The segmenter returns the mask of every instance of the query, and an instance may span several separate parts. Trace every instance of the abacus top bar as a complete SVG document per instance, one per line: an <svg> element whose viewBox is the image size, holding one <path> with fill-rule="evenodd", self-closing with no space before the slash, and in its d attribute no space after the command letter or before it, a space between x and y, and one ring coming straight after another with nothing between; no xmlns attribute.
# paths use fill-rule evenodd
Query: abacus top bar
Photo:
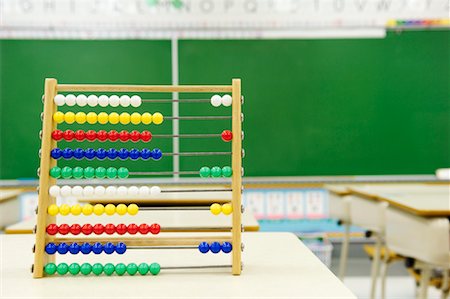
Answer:
<svg viewBox="0 0 450 299"><path fill-rule="evenodd" d="M91 91L94 92L207 92L232 92L232 85L213 85L209 86L189 85L180 86L166 85L111 85L67 84L57 84L57 91L60 92L66 91L79 92Z"/></svg>

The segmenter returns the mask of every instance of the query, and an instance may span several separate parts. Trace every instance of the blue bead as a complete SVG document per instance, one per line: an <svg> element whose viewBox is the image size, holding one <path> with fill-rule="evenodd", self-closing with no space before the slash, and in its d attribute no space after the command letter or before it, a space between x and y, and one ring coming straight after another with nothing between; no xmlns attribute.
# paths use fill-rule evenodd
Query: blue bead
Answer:
<svg viewBox="0 0 450 299"><path fill-rule="evenodd" d="M92 246L88 243L86 242L82 244L81 247L81 252L84 254L89 254L92 250Z"/></svg>
<svg viewBox="0 0 450 299"><path fill-rule="evenodd" d="M64 243L60 243L57 247L57 249L58 253L62 254L66 254L68 252L69 248L69 247L66 243L62 242Z"/></svg>
<svg viewBox="0 0 450 299"><path fill-rule="evenodd" d="M73 153L73 157L78 160L82 159L85 155L85 153L83 149L81 148L78 148L74 149Z"/></svg>
<svg viewBox="0 0 450 299"><path fill-rule="evenodd" d="M104 245L104 252L107 254L112 254L115 250L115 245L113 243L109 242Z"/></svg>
<svg viewBox="0 0 450 299"><path fill-rule="evenodd" d="M84 155L87 159L91 160L94 159L95 155L96 155L96 151L95 150L91 148L87 148L84 153Z"/></svg>
<svg viewBox="0 0 450 299"><path fill-rule="evenodd" d="M129 157L133 160L135 160L139 158L140 156L140 151L136 149L131 149L129 152Z"/></svg>
<svg viewBox="0 0 450 299"><path fill-rule="evenodd" d="M69 159L73 157L73 150L70 148L65 148L62 152L62 157L65 159Z"/></svg>
<svg viewBox="0 0 450 299"><path fill-rule="evenodd" d="M118 242L115 248L115 250L118 254L122 254L126 252L126 244L122 243L123 242Z"/></svg>
<svg viewBox="0 0 450 299"><path fill-rule="evenodd" d="M116 149L112 148L111 148L107 151L107 155L109 159L116 159L118 155L118 151Z"/></svg>
<svg viewBox="0 0 450 299"><path fill-rule="evenodd" d="M149 149L145 148L140 151L140 155L143 160L147 160L151 158L152 157L152 153Z"/></svg>
<svg viewBox="0 0 450 299"><path fill-rule="evenodd" d="M51 150L51 156L53 159L57 159L61 158L63 150L62 152L62 150L58 148L55 148Z"/></svg>
<svg viewBox="0 0 450 299"><path fill-rule="evenodd" d="M207 253L210 249L210 247L208 243L206 242L201 242L198 246L199 251L202 253Z"/></svg>
<svg viewBox="0 0 450 299"><path fill-rule="evenodd" d="M71 254L77 254L79 253L81 248L79 247L81 246L76 243L72 243L69 247L69 250Z"/></svg>
<svg viewBox="0 0 450 299"><path fill-rule="evenodd" d="M48 254L55 254L57 250L57 246L53 243L48 243L45 247L45 252Z"/></svg>
<svg viewBox="0 0 450 299"><path fill-rule="evenodd" d="M223 242L222 245L222 251L225 253L230 253L232 250L232 244L229 242Z"/></svg>
<svg viewBox="0 0 450 299"><path fill-rule="evenodd" d="M105 149L101 148L100 148L96 150L96 157L101 160L105 159L107 155L107 151Z"/></svg>
<svg viewBox="0 0 450 299"><path fill-rule="evenodd" d="M101 243L97 242L92 245L92 252L94 252L94 254L98 254L102 253L103 249L103 245Z"/></svg>
<svg viewBox="0 0 450 299"><path fill-rule="evenodd" d="M154 160L158 160L161 159L162 155L162 151L158 148L156 148L152 150L152 157Z"/></svg>
<svg viewBox="0 0 450 299"><path fill-rule="evenodd" d="M213 242L212 244L211 242L210 248L211 252L215 253L215 254L219 252L220 252L221 248L221 246L219 242Z"/></svg>
<svg viewBox="0 0 450 299"><path fill-rule="evenodd" d="M128 150L124 148L122 148L118 151L118 155L120 159L124 160L128 158L129 154Z"/></svg>

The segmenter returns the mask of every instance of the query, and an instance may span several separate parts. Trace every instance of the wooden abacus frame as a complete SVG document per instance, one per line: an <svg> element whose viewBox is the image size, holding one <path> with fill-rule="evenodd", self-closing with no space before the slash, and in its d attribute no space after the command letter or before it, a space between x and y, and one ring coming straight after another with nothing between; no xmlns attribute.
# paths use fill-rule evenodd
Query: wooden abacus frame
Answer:
<svg viewBox="0 0 450 299"><path fill-rule="evenodd" d="M57 143L51 136L52 131L57 129L57 124L53 119L53 114L58 110L53 98L60 92L165 92L169 93L176 92L192 92L199 93L232 92L232 170L233 174L231 183L233 212L232 217L231 237L213 237L209 236L203 241L231 241L233 247L232 254L232 275L241 275L241 234L242 230L241 217L242 169L242 129L241 124L242 120L241 107L241 79L233 79L231 85L163 85L159 86L151 85L106 85L58 84L57 80L52 78L46 78L45 85L44 103L40 167L38 171L39 180L36 234L36 242L33 249L35 254L32 270L34 279L44 277L44 264L55 262L55 255L49 255L45 253L45 246L46 242L71 241L75 242L81 238L61 238L50 236L46 233L46 226L50 223L56 223L56 216L52 216L47 213L48 205L55 204L56 199L49 195L49 188L56 183L56 179L51 177L49 173L51 168L57 165L56 160L52 159L50 155L51 149L56 147ZM197 238L187 237L183 238L169 237L160 237L140 238L124 237L130 245L154 246L181 245L193 245L198 244ZM95 241L108 241L113 239L109 237L89 239Z"/></svg>

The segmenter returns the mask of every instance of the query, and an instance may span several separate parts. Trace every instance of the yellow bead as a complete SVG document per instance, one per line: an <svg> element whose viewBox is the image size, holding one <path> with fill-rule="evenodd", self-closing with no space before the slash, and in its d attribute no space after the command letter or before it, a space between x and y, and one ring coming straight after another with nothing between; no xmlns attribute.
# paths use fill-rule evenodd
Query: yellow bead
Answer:
<svg viewBox="0 0 450 299"><path fill-rule="evenodd" d="M130 117L131 123L136 125L139 124L140 124L141 120L141 115L139 113L135 112L133 113L132 113Z"/></svg>
<svg viewBox="0 0 450 299"><path fill-rule="evenodd" d="M232 212L233 211L232 206L230 203L227 203L222 205L222 210L223 214L228 215L230 215Z"/></svg>
<svg viewBox="0 0 450 299"><path fill-rule="evenodd" d="M93 206L90 204L86 204L82 207L82 211L83 215L91 215L93 212Z"/></svg>
<svg viewBox="0 0 450 299"><path fill-rule="evenodd" d="M119 122L119 114L115 112L111 113L110 113L108 117L109 123L114 124L118 124Z"/></svg>
<svg viewBox="0 0 450 299"><path fill-rule="evenodd" d="M55 216L59 213L59 209L57 205L55 204L53 204L48 207L48 211L47 211L49 215L54 216Z"/></svg>
<svg viewBox="0 0 450 299"><path fill-rule="evenodd" d="M89 124L93 124L97 123L97 114L93 112L88 112L90 113L87 113L86 117L87 121Z"/></svg>
<svg viewBox="0 0 450 299"><path fill-rule="evenodd" d="M82 211L82 209L80 205L78 204L76 204L72 206L71 209L71 214L74 215L80 215Z"/></svg>
<svg viewBox="0 0 450 299"><path fill-rule="evenodd" d="M61 215L65 216L69 214L71 210L70 206L66 204L62 204L59 208L59 211Z"/></svg>
<svg viewBox="0 0 450 299"><path fill-rule="evenodd" d="M54 112L53 119L54 121L58 123L58 124L63 122L64 120L64 113L63 113L59 111L55 113Z"/></svg>
<svg viewBox="0 0 450 299"><path fill-rule="evenodd" d="M163 115L161 113L157 112L155 114L154 112L152 119L153 117L153 123L158 125L162 123L164 119L163 120Z"/></svg>
<svg viewBox="0 0 450 299"><path fill-rule="evenodd" d="M105 213L110 216L114 214L116 211L116 207L112 204L107 204L105 207Z"/></svg>
<svg viewBox="0 0 450 299"><path fill-rule="evenodd" d="M66 112L64 115L64 120L67 124L71 124L75 122L75 114L72 112Z"/></svg>
<svg viewBox="0 0 450 299"><path fill-rule="evenodd" d="M120 123L126 125L124 124L129 124L130 120L130 114L126 112L122 112L124 113L121 113L119 119L120 117Z"/></svg>
<svg viewBox="0 0 450 299"><path fill-rule="evenodd" d="M79 124L84 124L86 121L86 114L83 112L79 112L75 114L75 121Z"/></svg>
<svg viewBox="0 0 450 299"><path fill-rule="evenodd" d="M130 204L127 209L128 213L131 215L135 215L137 214L139 209L137 205L135 204Z"/></svg>
<svg viewBox="0 0 450 299"><path fill-rule="evenodd" d="M119 204L118 206L117 204L116 210L117 214L121 215L125 215L127 212L127 206L124 204Z"/></svg>
<svg viewBox="0 0 450 299"><path fill-rule="evenodd" d="M151 123L152 121L152 115L150 113L146 112L141 115L141 121L142 123L147 125Z"/></svg>
<svg viewBox="0 0 450 299"><path fill-rule="evenodd" d="M103 124L104 124L108 123L109 119L109 118L108 114L104 112L100 112L97 117L98 123Z"/></svg>
<svg viewBox="0 0 450 299"><path fill-rule="evenodd" d="M101 204L95 204L93 208L93 212L94 214L99 216L103 214L105 210L105 207Z"/></svg>
<svg viewBox="0 0 450 299"><path fill-rule="evenodd" d="M222 209L221 208L220 204L216 203L215 203L210 206L210 210L212 214L216 215L220 214Z"/></svg>

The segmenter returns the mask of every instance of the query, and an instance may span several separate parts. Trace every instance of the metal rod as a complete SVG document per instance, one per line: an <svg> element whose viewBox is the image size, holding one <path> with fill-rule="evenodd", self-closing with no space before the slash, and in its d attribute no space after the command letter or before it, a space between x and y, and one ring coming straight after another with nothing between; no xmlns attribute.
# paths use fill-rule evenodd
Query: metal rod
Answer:
<svg viewBox="0 0 450 299"><path fill-rule="evenodd" d="M142 102L145 103L171 103L175 102L182 103L195 103L210 102L210 99L142 99Z"/></svg>
<svg viewBox="0 0 450 299"><path fill-rule="evenodd" d="M230 268L233 266L229 265L208 265L206 266L169 266L161 267L162 270L176 270L181 269L179 270L186 269L206 269L225 268Z"/></svg>
<svg viewBox="0 0 450 299"><path fill-rule="evenodd" d="M232 227L161 227L161 232L179 232L177 231L186 232L191 232L208 231L212 231L227 232L231 231Z"/></svg>
<svg viewBox="0 0 450 299"><path fill-rule="evenodd" d="M180 120L206 120L225 119L232 119L232 116L165 116L164 119L171 120L175 120L173 119Z"/></svg>
<svg viewBox="0 0 450 299"><path fill-rule="evenodd" d="M170 175L177 174L181 175L190 174L197 174L200 172L196 171L177 171L179 172L171 171L164 171L162 172L129 172L129 175Z"/></svg>
<svg viewBox="0 0 450 299"><path fill-rule="evenodd" d="M156 211L154 210L160 211L179 210L207 210L211 209L207 206L182 206L174 207L176 206L170 207L172 206L169 206L165 207L139 207L139 210L148 211Z"/></svg>
<svg viewBox="0 0 450 299"><path fill-rule="evenodd" d="M204 138L221 137L221 134L175 134L156 134L151 136L154 138L172 138L176 137L181 138Z"/></svg>
<svg viewBox="0 0 450 299"><path fill-rule="evenodd" d="M206 156L225 155L230 155L233 153L229 152L186 152L182 153L178 152L179 153L174 152L172 153L165 153L162 155L167 156Z"/></svg>
<svg viewBox="0 0 450 299"><path fill-rule="evenodd" d="M168 249L198 249L198 246L126 246L127 250L130 249Z"/></svg>
<svg viewBox="0 0 450 299"><path fill-rule="evenodd" d="M174 192L178 193L183 192L221 192L232 191L232 189L230 188L226 188L222 189L178 189L162 190L161 193L170 193Z"/></svg>

